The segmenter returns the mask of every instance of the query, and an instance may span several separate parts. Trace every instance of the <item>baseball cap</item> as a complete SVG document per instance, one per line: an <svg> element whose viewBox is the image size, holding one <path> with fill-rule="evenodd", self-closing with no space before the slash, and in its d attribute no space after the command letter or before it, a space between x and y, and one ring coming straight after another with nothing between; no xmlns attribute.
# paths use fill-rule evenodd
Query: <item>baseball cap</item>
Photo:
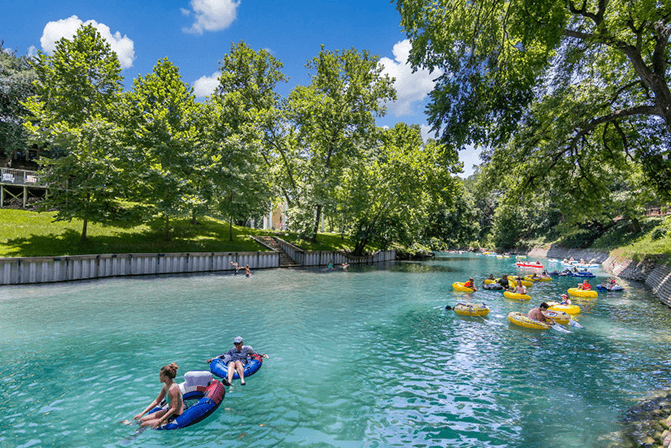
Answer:
<svg viewBox="0 0 671 448"><path fill-rule="evenodd" d="M243 338L239 336L237 337L235 337L233 342L236 343L241 343L243 342Z"/></svg>

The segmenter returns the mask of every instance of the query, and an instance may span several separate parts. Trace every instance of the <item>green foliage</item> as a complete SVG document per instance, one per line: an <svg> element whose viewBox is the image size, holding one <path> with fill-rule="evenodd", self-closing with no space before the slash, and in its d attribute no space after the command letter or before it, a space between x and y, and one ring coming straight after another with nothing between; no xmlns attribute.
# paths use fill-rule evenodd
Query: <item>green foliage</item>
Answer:
<svg viewBox="0 0 671 448"><path fill-rule="evenodd" d="M281 63L265 50L255 51L242 42L236 45L232 44L230 53L221 61L220 85L210 104L211 118L208 122L206 142L211 147L212 163L208 170L213 186L214 207L219 213L233 221L259 216L267 211L279 191L289 191L292 178L283 178L281 171L291 173L290 169L282 170L283 165L288 163L286 142L290 137L285 135L279 97L274 91L277 83L287 80L281 72ZM274 186L270 179L276 180Z"/></svg>
<svg viewBox="0 0 671 448"><path fill-rule="evenodd" d="M158 61L152 73L145 76L140 75L134 81L133 91L124 96L123 119L126 145L130 149L126 163L126 169L134 181L129 183L132 200L152 205L152 214L161 214L165 221L165 239L170 240L169 219L188 215L192 210L203 202L195 173L202 173L202 157L200 136L202 132L202 111L196 102L192 90L183 83L177 68L167 58Z"/></svg>
<svg viewBox="0 0 671 448"><path fill-rule="evenodd" d="M472 195L462 187L455 195L455 200L452 206L434 213L430 217L430 222L426 235L430 240L430 245L436 250L458 248L468 248L473 242L478 240L480 231L480 226L479 219L482 214L481 210L475 208L475 201Z"/></svg>
<svg viewBox="0 0 671 448"><path fill-rule="evenodd" d="M399 123L393 128L382 132L377 141L369 147L362 147L360 157L344 171L341 185L335 189L339 206L338 210L347 233L356 242L355 253L360 254L368 244L374 243L385 249L395 242L408 246L423 239L431 216L451 206L458 191L456 181L450 176L458 163L444 147L431 140L423 146L419 127Z"/></svg>
<svg viewBox="0 0 671 448"><path fill-rule="evenodd" d="M27 139L23 126L23 117L28 113L23 103L29 96L34 94L33 82L35 78L35 73L27 56L18 56L13 52L4 48L0 41L0 145L9 161L18 150L26 149Z"/></svg>
<svg viewBox="0 0 671 448"><path fill-rule="evenodd" d="M574 223L585 222L588 215L613 218L613 204L631 209L634 200L639 208L651 193L630 194L640 189L654 188L661 197L667 197L670 165L650 162L661 152L667 151L671 124L671 93L669 86L668 46L671 4L651 1L567 2L558 0L538 1L517 0L506 3L490 0L467 2L452 0L397 0L397 6L405 29L413 43L410 60L414 66L442 70L428 106L429 122L434 128L442 130L441 140L455 149L473 143L487 147L491 165L482 173L509 197L522 197L540 189L552 188L559 197L553 200ZM620 178L627 184L628 198L614 198Z"/></svg>
<svg viewBox="0 0 671 448"><path fill-rule="evenodd" d="M352 164L359 156L359 148L375 134L375 117L385 115L384 102L395 98L392 80L382 73L382 67L378 64L379 58L371 55L366 51L360 52L354 49L340 51L326 51L323 46L319 55L307 63L307 68L313 70L310 86L298 86L290 93L288 105L290 119L297 126L300 152L300 185L296 185L298 194L303 198L301 208L306 209L305 204L313 205L315 213L311 220L313 224L310 229L305 221L292 220L290 225L296 225L311 238L315 238L324 209L334 210L335 204L333 193L340 183L345 168ZM295 218L304 219L309 218L308 212L294 213Z"/></svg>
<svg viewBox="0 0 671 448"><path fill-rule="evenodd" d="M121 69L116 55L92 25L80 27L72 40L62 39L58 42L53 56L40 55L35 67L37 78L35 85L35 94L26 101L25 105L30 114L26 119L25 127L33 140L50 147L51 158L42 158L41 163L46 167L40 176L51 186L48 197L42 204L45 209L57 208L56 219L70 221L76 217L82 220L81 240L86 240L88 222L104 222L112 218L117 207L121 180L117 163L119 158L119 131L114 112L121 88Z"/></svg>

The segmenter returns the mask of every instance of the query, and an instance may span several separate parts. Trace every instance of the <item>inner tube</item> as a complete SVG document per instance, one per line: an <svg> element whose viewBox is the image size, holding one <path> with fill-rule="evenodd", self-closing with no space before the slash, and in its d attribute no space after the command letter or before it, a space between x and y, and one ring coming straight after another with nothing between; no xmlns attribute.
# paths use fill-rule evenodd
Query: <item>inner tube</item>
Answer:
<svg viewBox="0 0 671 448"><path fill-rule="evenodd" d="M535 277L528 275L524 277L523 276L524 280L532 282L545 282L553 280L550 278L552 277Z"/></svg>
<svg viewBox="0 0 671 448"><path fill-rule="evenodd" d="M540 264L525 262L518 262L517 261L516 266L520 267L531 268L543 268L543 266L544 265Z"/></svg>
<svg viewBox="0 0 671 448"><path fill-rule="evenodd" d="M623 291L624 289L622 286L618 285L617 285L610 287L606 287L600 284L599 283L596 287L597 289L605 291Z"/></svg>
<svg viewBox="0 0 671 448"><path fill-rule="evenodd" d="M550 310L543 312L544 315L559 324L563 325L568 324L571 318L569 314L563 311L555 310Z"/></svg>
<svg viewBox="0 0 671 448"><path fill-rule="evenodd" d="M583 290L576 288L569 288L567 292L568 292L569 295L576 297L594 298L598 297L598 295L597 291L591 290Z"/></svg>
<svg viewBox="0 0 671 448"><path fill-rule="evenodd" d="M490 290L502 290L503 288L503 286L497 283L491 283L483 285L483 289Z"/></svg>
<svg viewBox="0 0 671 448"><path fill-rule="evenodd" d="M459 291L466 292L475 292L475 290L468 288L464 286L464 283L460 282L454 282L452 285L454 289Z"/></svg>
<svg viewBox="0 0 671 448"><path fill-rule="evenodd" d="M573 304L569 305L567 304L563 305L559 302L547 302L549 306L549 310L558 311L562 311L570 315L579 314L581 310L579 306Z"/></svg>
<svg viewBox="0 0 671 448"><path fill-rule="evenodd" d="M514 276L509 276L508 279L509 280L509 284L513 286L517 284L517 280L521 280L523 286L528 287L526 288L533 287L533 282L526 280L525 280L521 277L518 278ZM497 282L500 279L496 279Z"/></svg>
<svg viewBox="0 0 671 448"><path fill-rule="evenodd" d="M157 428L160 430L167 430L180 429L192 425L201 421L213 413L219 407L225 396L225 388L223 384L217 380L213 380L205 387L199 386L194 388L194 390L188 390L183 393L183 398L186 408L182 414ZM156 407L149 412L149 414L168 408L167 404ZM183 391L185 382L179 386ZM188 402L192 402L198 400L190 406Z"/></svg>
<svg viewBox="0 0 671 448"><path fill-rule="evenodd" d="M496 281L496 279L490 279L488 278L483 281L484 284L494 284Z"/></svg>
<svg viewBox="0 0 671 448"><path fill-rule="evenodd" d="M530 319L527 315L519 312L509 312L508 317L509 321L514 324L525 328L538 329L548 330L551 326L546 323Z"/></svg>
<svg viewBox="0 0 671 448"><path fill-rule="evenodd" d="M529 295L516 293L509 291L504 291L503 295L507 298L515 300L530 300L531 298Z"/></svg>
<svg viewBox="0 0 671 448"><path fill-rule="evenodd" d="M243 370L245 378L249 377L258 371L262 367L263 359L259 354L253 354L245 365ZM223 359L217 358L210 363L210 369L213 374L221 378L227 378L228 374L228 369ZM236 371L233 376L233 379L240 379L238 372Z"/></svg>
<svg viewBox="0 0 671 448"><path fill-rule="evenodd" d="M463 316L486 316L490 311L488 307L484 303L476 304L467 304L459 303L453 308L456 313Z"/></svg>
<svg viewBox="0 0 671 448"><path fill-rule="evenodd" d="M582 277L593 278L597 276L593 273L588 271L583 271L575 272L569 271L568 275L575 277Z"/></svg>

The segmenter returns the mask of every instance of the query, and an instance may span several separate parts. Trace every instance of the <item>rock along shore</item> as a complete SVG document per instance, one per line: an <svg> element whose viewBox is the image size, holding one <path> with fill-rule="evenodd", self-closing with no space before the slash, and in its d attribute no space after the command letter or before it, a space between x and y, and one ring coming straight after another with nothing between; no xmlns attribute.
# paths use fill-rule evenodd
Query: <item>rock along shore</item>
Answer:
<svg viewBox="0 0 671 448"><path fill-rule="evenodd" d="M560 259L569 258L591 260L600 263L606 271L618 277L628 280L642 282L649 286L657 299L664 304L671 307L671 267L665 263L670 257L659 255L646 255L640 260L636 261L617 254L610 255L606 253L589 250L574 249L552 246L548 249L542 248L534 248L528 254L529 258L538 257L546 257ZM629 433L627 437L633 446L650 447L671 447L671 390L652 391L646 399L628 410L624 418L625 423L629 426Z"/></svg>

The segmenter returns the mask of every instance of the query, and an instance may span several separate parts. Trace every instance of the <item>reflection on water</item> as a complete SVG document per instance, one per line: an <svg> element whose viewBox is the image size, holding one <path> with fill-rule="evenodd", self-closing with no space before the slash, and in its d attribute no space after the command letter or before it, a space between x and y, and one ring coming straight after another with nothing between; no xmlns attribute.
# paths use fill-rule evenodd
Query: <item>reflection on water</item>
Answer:
<svg viewBox="0 0 671 448"><path fill-rule="evenodd" d="M531 302L509 301L496 291L482 291L469 295L452 290L452 283L473 276L479 284L490 274L515 273L514 259L457 255L423 262L398 263L386 266L352 266L349 271L314 269L256 271L251 278L226 274L110 280L0 290L0 408L0 446L302 446L373 447L402 446L606 447L619 440L620 420L635 399L667 382L671 371L668 354L670 314L641 285L627 284L628 290L575 301L583 308L578 318L585 329L565 333L522 329L507 322L510 311L525 312L542 301L555 299L577 281L565 277L530 288ZM208 369L204 360L230 348L233 337L238 336L270 358L244 388L234 383L216 414L191 428L172 432L150 431L135 435L132 428L116 423L141 411L159 393L158 369L173 360L179 364L178 381L186 371ZM444 308L469 299L487 303L492 312L486 317L461 317Z"/></svg>

